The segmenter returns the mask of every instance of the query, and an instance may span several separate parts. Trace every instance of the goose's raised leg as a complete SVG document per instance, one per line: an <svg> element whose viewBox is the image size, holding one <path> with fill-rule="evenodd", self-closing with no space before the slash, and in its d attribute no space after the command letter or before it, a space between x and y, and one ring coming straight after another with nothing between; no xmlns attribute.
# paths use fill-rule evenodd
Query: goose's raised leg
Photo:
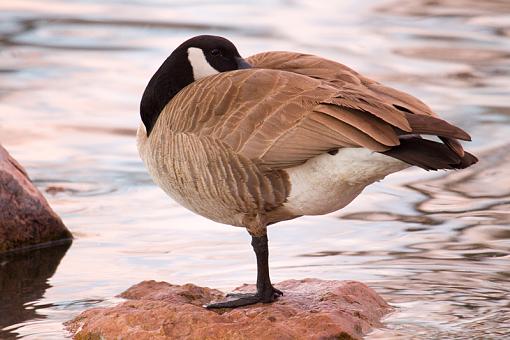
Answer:
<svg viewBox="0 0 510 340"><path fill-rule="evenodd" d="M249 294L231 294L227 295L228 299L224 301L208 304L204 306L207 308L233 308L262 302L263 303L269 303L274 301L283 294L280 290L274 288L271 283L269 274L268 257L268 241L267 234L260 236L252 236L252 241L251 243L256 255L257 261L257 292Z"/></svg>

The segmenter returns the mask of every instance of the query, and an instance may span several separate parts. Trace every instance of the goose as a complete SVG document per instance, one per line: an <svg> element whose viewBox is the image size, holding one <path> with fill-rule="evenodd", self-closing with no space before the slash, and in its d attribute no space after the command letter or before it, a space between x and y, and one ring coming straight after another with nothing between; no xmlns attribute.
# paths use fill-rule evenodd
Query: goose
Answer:
<svg viewBox="0 0 510 340"><path fill-rule="evenodd" d="M393 173L415 165L426 170L463 169L477 162L477 158L464 150L458 140L471 141L466 132L440 118L425 104L413 96L378 83L337 62L304 53L277 51L260 53L244 59L231 41L219 36L201 35L189 39L176 48L153 75L145 89L140 104L141 123L137 131L137 144L140 156L154 182L174 200L189 210L217 222L247 229L257 261L256 293L228 295L226 300L209 303L206 308L232 308L258 303L271 303L284 293L272 286L269 273L267 225L307 215L321 215L336 211L346 206L369 185Z"/></svg>

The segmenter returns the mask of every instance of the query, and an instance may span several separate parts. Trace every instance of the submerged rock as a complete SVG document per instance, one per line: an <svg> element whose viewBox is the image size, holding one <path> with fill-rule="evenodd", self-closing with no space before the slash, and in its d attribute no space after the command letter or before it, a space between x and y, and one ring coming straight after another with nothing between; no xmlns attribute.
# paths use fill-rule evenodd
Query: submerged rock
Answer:
<svg viewBox="0 0 510 340"><path fill-rule="evenodd" d="M325 281L317 279L285 280L274 286L284 292L284 296L272 304L260 304L233 309L209 310L201 306L211 301L225 298L224 294L218 290L196 286L191 284L175 285L164 282L144 281L130 288L119 296L128 300L116 306L107 308L96 308L85 311L73 320L67 323L67 328L73 335L75 339L201 339L359 339L372 328L381 326L380 319L391 310L388 304L374 291L362 283L353 281ZM247 292L255 290L254 285L245 285L234 290L238 292Z"/></svg>
<svg viewBox="0 0 510 340"><path fill-rule="evenodd" d="M0 144L0 253L15 249L62 239L72 239L71 234L57 214L53 211L44 197L32 183L22 166L8 154L6 150Z"/></svg>

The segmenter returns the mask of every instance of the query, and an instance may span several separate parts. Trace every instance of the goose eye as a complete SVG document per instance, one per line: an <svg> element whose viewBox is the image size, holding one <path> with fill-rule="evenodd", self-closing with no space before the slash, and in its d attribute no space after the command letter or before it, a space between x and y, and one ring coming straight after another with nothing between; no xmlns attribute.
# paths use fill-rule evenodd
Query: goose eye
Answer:
<svg viewBox="0 0 510 340"><path fill-rule="evenodd" d="M218 49L214 49L210 51L211 55L215 56L220 55L220 50Z"/></svg>

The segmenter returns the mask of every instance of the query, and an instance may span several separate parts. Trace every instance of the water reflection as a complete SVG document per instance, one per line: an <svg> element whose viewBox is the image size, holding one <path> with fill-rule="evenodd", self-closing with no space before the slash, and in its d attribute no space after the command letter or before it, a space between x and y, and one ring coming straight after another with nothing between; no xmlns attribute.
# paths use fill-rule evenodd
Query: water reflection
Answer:
<svg viewBox="0 0 510 340"><path fill-rule="evenodd" d="M52 303L44 304L36 303L42 299L47 289L52 287L47 281L52 277L71 244L70 240L66 242L41 249L5 254L0 254L0 338L5 339L16 336L16 326L12 327L7 326L16 325L29 320L45 319L44 315L39 313L39 310L54 307Z"/></svg>

